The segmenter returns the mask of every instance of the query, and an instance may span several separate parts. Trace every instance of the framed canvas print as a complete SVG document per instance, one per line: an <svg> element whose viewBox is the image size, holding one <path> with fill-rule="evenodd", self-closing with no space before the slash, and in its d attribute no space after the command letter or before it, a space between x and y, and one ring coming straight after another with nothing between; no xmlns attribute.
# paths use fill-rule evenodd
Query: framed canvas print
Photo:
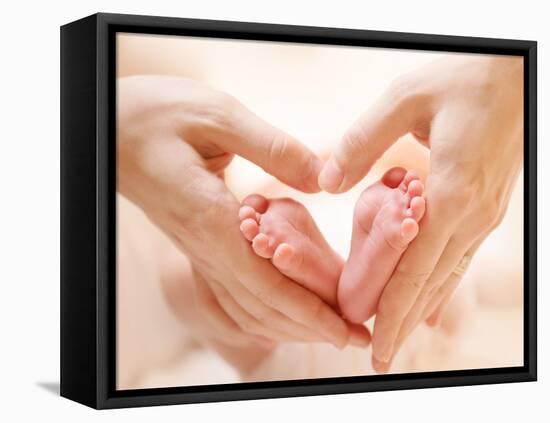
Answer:
<svg viewBox="0 0 550 423"><path fill-rule="evenodd" d="M61 395L95 408L107 408L527 381L536 380L536 42L527 41L107 14L96 14L61 27Z"/></svg>

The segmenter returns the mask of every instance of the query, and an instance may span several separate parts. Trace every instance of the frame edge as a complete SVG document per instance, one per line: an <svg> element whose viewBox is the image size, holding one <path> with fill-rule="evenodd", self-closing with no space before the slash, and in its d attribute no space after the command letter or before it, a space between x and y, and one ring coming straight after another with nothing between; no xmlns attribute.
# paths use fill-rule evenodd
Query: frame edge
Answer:
<svg viewBox="0 0 550 423"><path fill-rule="evenodd" d="M92 15L61 27L60 34L61 77L60 86L61 108L60 113L61 187L60 221L61 235L60 267L61 273L60 292L60 395L93 408L97 407L96 348L97 343L96 272L96 100L96 16Z"/></svg>

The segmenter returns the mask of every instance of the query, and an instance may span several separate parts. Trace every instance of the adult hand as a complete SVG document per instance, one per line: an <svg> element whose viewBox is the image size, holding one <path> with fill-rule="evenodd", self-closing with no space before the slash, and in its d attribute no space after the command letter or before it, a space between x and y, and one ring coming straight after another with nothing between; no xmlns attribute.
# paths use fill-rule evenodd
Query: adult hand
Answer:
<svg viewBox="0 0 550 423"><path fill-rule="evenodd" d="M250 160L288 185L305 192L318 192L317 178L322 164L314 154L293 138L263 121L230 96L210 89L187 79L157 76L138 76L119 79L117 98L117 130L118 190L144 210L147 215L190 258L197 283L197 297L204 315L223 335L227 342L241 345L252 342L268 345L273 341L328 341L340 347L346 345L352 331L356 343L365 344L370 340L367 329L348 326L333 310L315 295L282 275L267 261L256 256L239 230L238 203L223 181L223 172L235 153Z"/></svg>
<svg viewBox="0 0 550 423"><path fill-rule="evenodd" d="M420 231L403 256L379 301L373 336L373 365L378 371L385 372L400 344L419 322L427 318L450 297L460 280L459 263L464 266L483 240L500 222L505 212L514 183L522 166L523 147L523 61L519 58L456 55L433 63L396 81L386 94L350 128L319 176L319 184L324 190L335 193L346 191L358 182L369 170L378 158L401 136L410 133L431 150L429 175L426 182L427 211L420 225ZM432 315L431 322L438 319Z"/></svg>

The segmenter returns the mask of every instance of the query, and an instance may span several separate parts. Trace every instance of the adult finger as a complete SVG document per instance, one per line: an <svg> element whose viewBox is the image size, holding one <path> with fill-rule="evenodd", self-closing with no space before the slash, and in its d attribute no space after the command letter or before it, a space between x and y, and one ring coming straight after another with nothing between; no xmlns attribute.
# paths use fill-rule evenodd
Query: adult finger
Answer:
<svg viewBox="0 0 550 423"><path fill-rule="evenodd" d="M455 237L450 240L442 254L434 270L403 321L396 341L396 345L400 345L412 332L421 321L425 319L426 308L431 300L437 297L436 301L440 302L447 291L441 292L440 289L444 284L444 282L450 279L456 288L461 279L461 274L452 272L458 272L457 267L463 258L467 253L468 249L471 245L471 242ZM394 348L393 354L397 353L397 348Z"/></svg>
<svg viewBox="0 0 550 423"><path fill-rule="evenodd" d="M423 291L408 314L403 323L397 339L399 344L410 335L410 334L419 323L427 318L443 300L446 297L450 298L462 279L464 273L467 269L475 251L476 251L486 235L473 240L469 239L474 235L470 234L455 235L451 239L440 259L434 271L427 282Z"/></svg>
<svg viewBox="0 0 550 423"><path fill-rule="evenodd" d="M262 328L268 328L272 332L274 331L280 335L277 339L296 342L326 342L327 338L322 336L317 332L306 326L289 318L277 310L269 307L251 293L241 284L231 284L227 286L234 298L235 307L239 307L242 311L254 319L262 326L254 328L247 327L246 329L258 334L262 335ZM364 347L370 345L371 337L369 330L364 325L345 322L347 324L349 333L349 343L355 346ZM229 315L235 318L239 322L243 320L239 317L235 317L233 313L227 310ZM336 345L340 347L343 345Z"/></svg>
<svg viewBox="0 0 550 423"><path fill-rule="evenodd" d="M348 322L350 335L349 336L349 344L358 347L366 347L370 345L372 338L370 332L367 327L361 324L354 324Z"/></svg>
<svg viewBox="0 0 550 423"><path fill-rule="evenodd" d="M317 296L284 276L269 266L266 270L255 272L256 278L245 274L239 278L252 294L269 307L274 309L291 319L319 334L326 340L339 348L343 348L348 343L349 335L349 328L341 317Z"/></svg>
<svg viewBox="0 0 550 423"><path fill-rule="evenodd" d="M432 274L423 291L402 324L396 343L398 347L394 348L394 355L399 347L412 332L420 322L424 321L435 311L438 306L444 307L450 300L454 292L459 285L473 255L478 248L485 236L473 242L469 241L463 234L461 242L459 235L452 238L441 257L436 268ZM470 247L459 247L465 243ZM466 257L465 261L462 260Z"/></svg>
<svg viewBox="0 0 550 423"><path fill-rule="evenodd" d="M313 152L290 135L266 122L235 100L233 108L231 123L218 134L216 141L224 150L234 153L256 164L286 184L304 192L318 192L320 189L317 181L319 173L322 167L322 162Z"/></svg>
<svg viewBox="0 0 550 423"><path fill-rule="evenodd" d="M237 224L234 228L229 228L220 235L220 242L226 246L228 268L232 270L232 279L239 282L248 292L253 297L269 308L278 312L290 320L300 324L311 331L321 336L321 338L339 347L343 347L347 344L349 337L349 328L342 318L329 306L315 294L280 273L270 262L255 255L250 249L250 245L242 236ZM238 292L232 283L225 286L236 301L247 310L254 314L244 302L247 297ZM240 266L234 266L237 262ZM239 213L235 212L235 217Z"/></svg>
<svg viewBox="0 0 550 423"><path fill-rule="evenodd" d="M194 271L194 295L196 303L200 305L197 309L201 312L205 320L212 326L215 337L219 339L223 343L236 346L246 346L255 343L267 347L273 346L273 342L265 337L246 334L227 314L221 307L212 291L202 276L198 273Z"/></svg>
<svg viewBox="0 0 550 423"><path fill-rule="evenodd" d="M436 305L432 312L428 316L425 320L427 325L434 328L440 325L444 312L450 300L454 294L455 288L445 295L438 305ZM432 307L436 300L435 297L430 304ZM430 310L430 306L426 310Z"/></svg>
<svg viewBox="0 0 550 423"><path fill-rule="evenodd" d="M227 283L227 289L215 282L209 280L209 284L214 292L223 308L239 325L244 331L281 341L320 342L324 341L324 338L310 329L290 319L276 310L268 307L255 297L240 283Z"/></svg>
<svg viewBox="0 0 550 423"><path fill-rule="evenodd" d="M231 285L228 287L241 305L244 308L261 323L272 328L285 336L285 340L299 342L326 342L328 337L318 334L320 333L301 323L291 319L276 309L268 306L250 292L241 284ZM349 343L355 346L361 347L365 347L369 345L371 341L371 336L369 330L363 325L346 322L349 333ZM343 345L332 342L339 348Z"/></svg>
<svg viewBox="0 0 550 423"><path fill-rule="evenodd" d="M406 250L384 290L379 301L373 336L373 354L379 361L388 362L393 355L394 345L404 320L422 291L426 282L436 266L450 238L453 228L453 222L446 222L445 215L441 216L437 211L437 207L433 207L429 205L425 215L420 224L419 234ZM429 202L429 191L427 195Z"/></svg>
<svg viewBox="0 0 550 423"><path fill-rule="evenodd" d="M371 362L374 370L379 374L384 374L388 373L392 363L392 359L388 362L383 362L379 360L373 355L371 359Z"/></svg>
<svg viewBox="0 0 550 423"><path fill-rule="evenodd" d="M430 326L437 326L440 322L444 311L459 284L462 279L463 275L457 275L453 273L449 277L445 283L439 288L438 292L430 301L424 312L423 316ZM477 251L484 240L486 239L487 235L482 235L466 253L468 257L472 258Z"/></svg>
<svg viewBox="0 0 550 423"><path fill-rule="evenodd" d="M218 302L228 316L230 316L245 333L257 335L276 341L287 341L288 337L278 331L264 325L242 308L225 289L219 284L213 281L207 281Z"/></svg>
<svg viewBox="0 0 550 423"><path fill-rule="evenodd" d="M340 193L348 190L364 177L379 157L400 137L412 130L414 122L422 111L422 103L406 97L400 90L390 89L363 115L352 125L336 148L333 154L324 166L319 176L319 185L323 190L333 193Z"/></svg>

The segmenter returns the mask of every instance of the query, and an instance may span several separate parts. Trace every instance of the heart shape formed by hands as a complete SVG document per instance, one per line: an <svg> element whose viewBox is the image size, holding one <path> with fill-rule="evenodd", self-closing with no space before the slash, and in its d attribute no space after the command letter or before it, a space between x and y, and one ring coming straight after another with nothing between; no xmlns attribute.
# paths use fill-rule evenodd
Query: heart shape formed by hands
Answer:
<svg viewBox="0 0 550 423"><path fill-rule="evenodd" d="M269 199L257 194L248 196L242 203L239 213L241 233L250 243L255 254L269 260L280 272L318 295L327 303L340 311L347 320L361 324L375 314L378 301L385 285L389 280L403 252L418 233L418 223L426 210L422 183L414 172L396 167L387 171L381 179L363 191L355 206L351 247L349 258L345 261L331 248L319 230L308 210L300 203L289 198Z"/></svg>
<svg viewBox="0 0 550 423"><path fill-rule="evenodd" d="M522 162L522 61L504 58L455 59L446 61L402 80L376 102L343 137L325 166L312 152L291 137L259 118L235 99L186 79L154 76L125 78L118 82L117 125L118 191L134 202L187 254L201 280L204 295L197 300L216 323L211 332L233 341L325 339L339 347L347 344L351 328L332 309L337 309L351 321L362 322L373 313L383 288L391 277L380 302L372 343L375 369L382 370L381 363L387 368L395 351L417 324L432 315L451 295L461 279L452 270L465 257L470 257L502 218ZM410 132L430 149L433 166L427 178L430 214L424 219L418 241L406 247L416 235L425 207L420 181L402 169L393 169L358 198L353 224L351 254L346 262L329 248L306 209L292 200L269 200L255 195L246 199L240 210L241 235L237 228L239 204L223 181L224 170L233 155L254 163L285 184L303 192L345 193L366 175L376 160L399 138ZM246 255L240 246L248 247L242 236L252 244ZM479 89L491 75L482 97ZM447 222L453 222L451 230L440 230ZM292 282L296 282L318 295L313 295ZM493 155L496 150L502 152L497 161ZM267 263L254 255L271 260Z"/></svg>

